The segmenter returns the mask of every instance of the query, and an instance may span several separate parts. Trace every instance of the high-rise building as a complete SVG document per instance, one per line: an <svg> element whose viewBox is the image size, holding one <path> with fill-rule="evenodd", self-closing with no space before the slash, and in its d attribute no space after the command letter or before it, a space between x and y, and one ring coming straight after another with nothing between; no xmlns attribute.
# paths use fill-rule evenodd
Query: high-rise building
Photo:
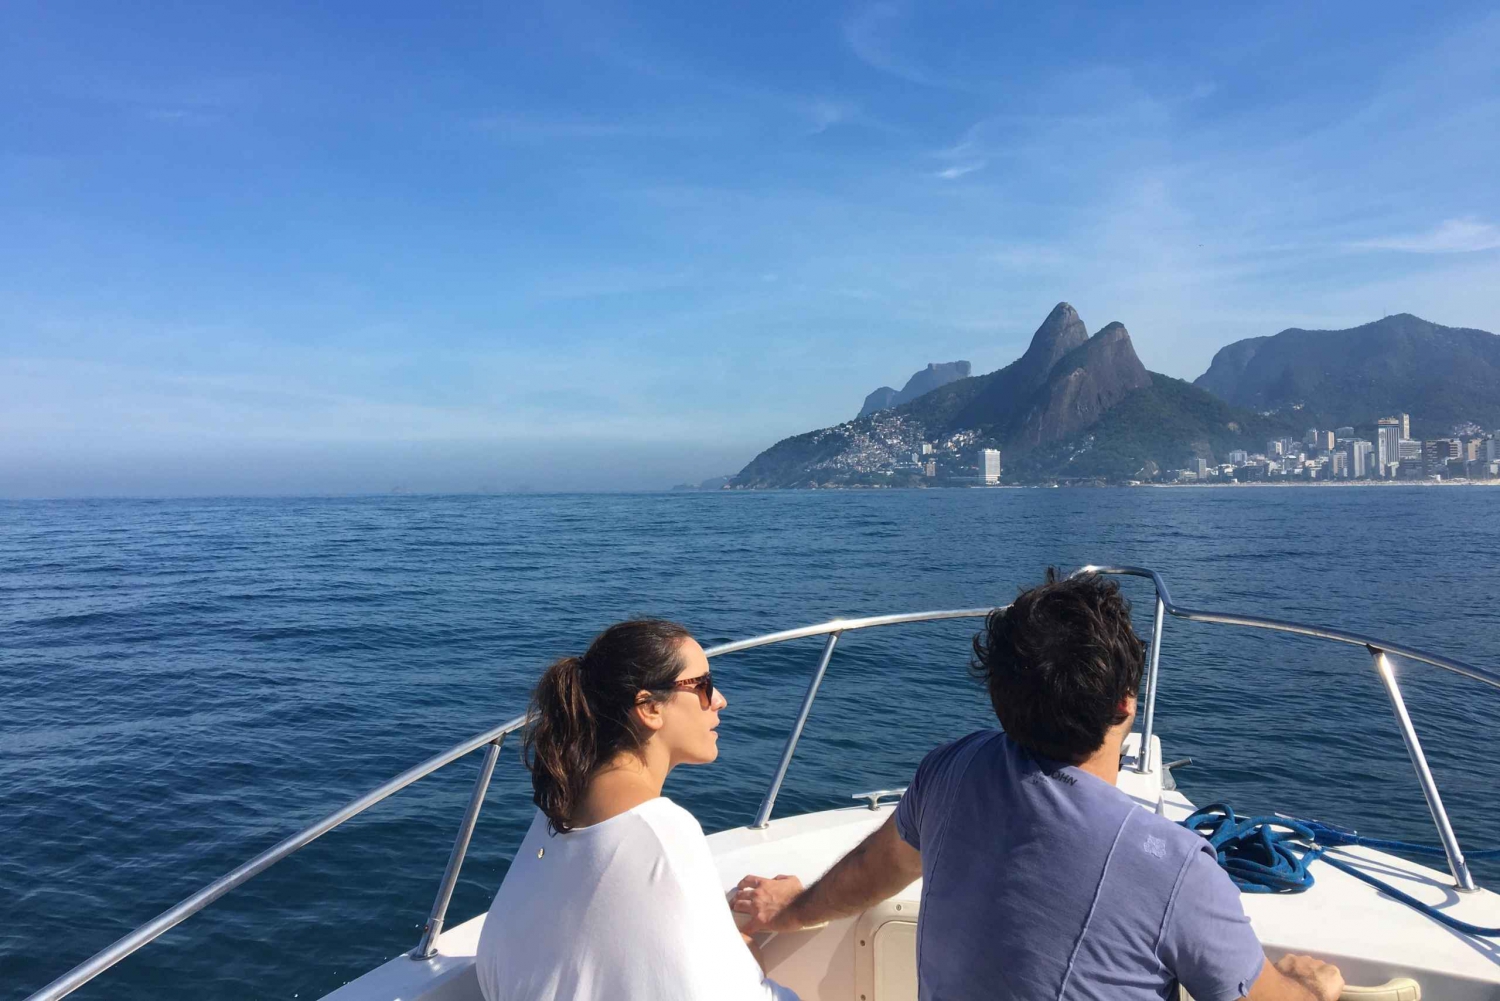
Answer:
<svg viewBox="0 0 1500 1001"><path fill-rule="evenodd" d="M1318 443L1318 439L1319 431L1315 428L1308 428L1304 434L1303 443L1309 447L1315 447Z"/></svg>
<svg viewBox="0 0 1500 1001"><path fill-rule="evenodd" d="M1189 467L1195 474L1199 480L1207 479L1208 473L1208 463L1204 459L1196 457L1190 460Z"/></svg>
<svg viewBox="0 0 1500 1001"><path fill-rule="evenodd" d="M1235 466L1240 466L1245 465L1248 461L1248 453L1243 450L1233 450L1228 453L1227 460Z"/></svg>
<svg viewBox="0 0 1500 1001"><path fill-rule="evenodd" d="M923 442L921 445L921 454L925 456L933 454L934 450L933 444L929 442Z"/></svg>
<svg viewBox="0 0 1500 1001"><path fill-rule="evenodd" d="M1274 439L1267 442L1266 453L1268 457L1275 457L1285 454L1283 443L1282 439Z"/></svg>
<svg viewBox="0 0 1500 1001"><path fill-rule="evenodd" d="M1410 415L1402 412L1399 416L1401 424L1401 437L1405 439L1411 439L1410 424Z"/></svg>
<svg viewBox="0 0 1500 1001"><path fill-rule="evenodd" d="M1491 438L1484 442L1485 449L1484 454L1486 461L1493 461L1500 460L1500 438Z"/></svg>
<svg viewBox="0 0 1500 1001"><path fill-rule="evenodd" d="M1436 439L1423 441L1421 445L1421 456L1428 475L1439 474L1447 472L1447 464L1450 459L1459 459L1461 454L1462 444L1458 439Z"/></svg>
<svg viewBox="0 0 1500 1001"><path fill-rule="evenodd" d="M990 485L999 484L1001 475L1001 452L997 449L983 449L980 453L980 471L983 483Z"/></svg>
<svg viewBox="0 0 1500 1001"><path fill-rule="evenodd" d="M1335 434L1335 439L1354 439L1355 429L1351 426L1346 426L1336 429Z"/></svg>
<svg viewBox="0 0 1500 1001"><path fill-rule="evenodd" d="M1400 460L1399 442L1403 436L1401 432L1401 420L1397 417L1378 418L1376 446L1377 462L1381 476L1389 476L1389 467Z"/></svg>
<svg viewBox="0 0 1500 1001"><path fill-rule="evenodd" d="M925 477L932 478L936 476L936 464L934 460L927 460L923 468Z"/></svg>
<svg viewBox="0 0 1500 1001"><path fill-rule="evenodd" d="M1326 452L1330 451L1335 448L1336 441L1334 431L1320 431L1318 435L1317 447Z"/></svg>
<svg viewBox="0 0 1500 1001"><path fill-rule="evenodd" d="M1347 453L1343 451L1336 451L1330 454L1329 470L1331 478L1348 478L1350 475L1349 458Z"/></svg>
<svg viewBox="0 0 1500 1001"><path fill-rule="evenodd" d="M1483 443L1480 439L1470 439L1462 443L1462 449L1461 456L1466 462L1470 462L1478 460L1480 456Z"/></svg>
<svg viewBox="0 0 1500 1001"><path fill-rule="evenodd" d="M1422 442L1403 437L1398 443L1398 460L1405 460L1410 459L1414 460L1421 459L1423 455Z"/></svg>
<svg viewBox="0 0 1500 1001"><path fill-rule="evenodd" d="M1361 439L1352 439L1347 446L1349 475L1353 478L1362 478L1372 474L1371 461L1373 447L1371 442Z"/></svg>

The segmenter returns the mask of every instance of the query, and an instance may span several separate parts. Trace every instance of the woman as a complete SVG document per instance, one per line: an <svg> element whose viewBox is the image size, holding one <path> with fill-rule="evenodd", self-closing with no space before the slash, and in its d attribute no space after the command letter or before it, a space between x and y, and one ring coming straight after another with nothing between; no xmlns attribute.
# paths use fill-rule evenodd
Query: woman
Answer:
<svg viewBox="0 0 1500 1001"><path fill-rule="evenodd" d="M524 753L539 810L485 920L476 959L479 982L486 1001L796 1001L796 994L764 978L747 940L736 928L701 828L692 815L660 794L668 773L679 764L706 764L716 759L718 713L728 702L713 686L704 651L683 626L657 619L617 623L596 638L582 657L563 658L546 669L535 691Z"/></svg>

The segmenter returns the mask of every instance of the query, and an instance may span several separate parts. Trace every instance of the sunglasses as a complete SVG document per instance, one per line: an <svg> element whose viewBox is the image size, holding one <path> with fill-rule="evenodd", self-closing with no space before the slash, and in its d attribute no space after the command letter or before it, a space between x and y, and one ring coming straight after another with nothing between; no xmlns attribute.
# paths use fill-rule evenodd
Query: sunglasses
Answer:
<svg viewBox="0 0 1500 1001"><path fill-rule="evenodd" d="M674 690L683 691L695 691L698 696L701 709L706 711L711 707L715 691L712 678L711 672L707 672L694 678L678 680L670 687Z"/></svg>

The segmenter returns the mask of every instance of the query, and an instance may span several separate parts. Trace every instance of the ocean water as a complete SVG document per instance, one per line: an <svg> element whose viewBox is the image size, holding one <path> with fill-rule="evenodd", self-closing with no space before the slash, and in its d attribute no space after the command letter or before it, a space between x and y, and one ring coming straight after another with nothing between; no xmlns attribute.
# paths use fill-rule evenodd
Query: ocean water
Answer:
<svg viewBox="0 0 1500 1001"><path fill-rule="evenodd" d="M1181 603L1341 626L1494 667L1500 571L1500 490L1411 488L1363 489L926 491L0 503L0 999L20 998L245 859L415 762L520 711L533 678L550 658L580 650L602 625L633 614L667 615L691 625L705 645L836 616L1003 603L1050 564L1130 562L1159 568ZM1362 650L1228 627L1167 622L1157 720L1168 758L1193 757L1178 781L1199 803L1224 798L1243 812L1283 809L1391 836L1433 840L1431 826L1383 693ZM347 823L130 958L76 996L102 999L315 998L416 944L479 761L476 754ZM851 792L904 783L925 750L991 720L982 690L965 675L971 621L850 634L842 640L778 804L778 815L848 804ZM727 695L718 764L674 773L667 789L712 831L750 821L821 646L818 639L718 659L713 671ZM1473 846L1500 841L1500 801L1493 776L1500 693L1419 665L1399 665L1405 692L1460 836ZM527 778L510 746L501 760L450 913L450 926L486 907L531 814ZM1145 629L1150 586L1128 581ZM1500 865L1476 871L1500 885Z"/></svg>

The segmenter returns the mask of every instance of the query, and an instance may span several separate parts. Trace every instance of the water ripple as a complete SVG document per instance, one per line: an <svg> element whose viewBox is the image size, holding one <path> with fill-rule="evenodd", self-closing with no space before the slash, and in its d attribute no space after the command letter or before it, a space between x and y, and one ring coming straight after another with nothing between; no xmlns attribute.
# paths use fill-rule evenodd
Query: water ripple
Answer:
<svg viewBox="0 0 1500 1001"><path fill-rule="evenodd" d="M659 613L686 621L709 643L842 615L1001 603L1050 564L1141 563L1162 569L1181 602L1338 625L1493 666L1493 595L1500 591L1500 551L1490 490L967 491L0 503L0 707L0 902L0 999L18 998L248 857L424 757L519 711L539 667L621 616ZM1430 841L1430 823L1381 690L1362 651L1177 621L1166 629L1158 719L1170 756L1195 758L1179 778L1192 796L1225 798L1249 811L1279 809ZM402 793L305 849L127 961L78 997L107 999L314 998L416 943L477 765L476 756ZM902 783L926 748L990 720L986 696L964 673L971 622L845 636L778 804L780 814L847 804L850 791ZM728 696L719 767L679 770L667 789L713 830L749 820L821 645L810 640L728 657L714 666ZM1418 665L1397 665L1458 831L1500 831L1490 749L1500 728L1500 698ZM450 913L457 921L486 907L530 815L527 781L510 748L497 775ZM1148 594L1130 582L1140 610L1149 612Z"/></svg>

